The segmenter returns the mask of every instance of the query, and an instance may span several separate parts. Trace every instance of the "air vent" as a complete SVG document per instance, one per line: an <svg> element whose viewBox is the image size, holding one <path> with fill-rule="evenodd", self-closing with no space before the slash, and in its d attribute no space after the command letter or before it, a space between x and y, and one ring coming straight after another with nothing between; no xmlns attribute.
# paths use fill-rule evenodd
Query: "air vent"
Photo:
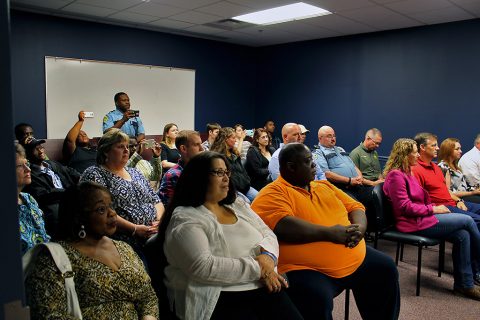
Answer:
<svg viewBox="0 0 480 320"><path fill-rule="evenodd" d="M223 19L225 20L221 20L214 22L203 24L206 26L224 30L231 31L232 31L252 26L256 26L257 25L253 24L233 19Z"/></svg>

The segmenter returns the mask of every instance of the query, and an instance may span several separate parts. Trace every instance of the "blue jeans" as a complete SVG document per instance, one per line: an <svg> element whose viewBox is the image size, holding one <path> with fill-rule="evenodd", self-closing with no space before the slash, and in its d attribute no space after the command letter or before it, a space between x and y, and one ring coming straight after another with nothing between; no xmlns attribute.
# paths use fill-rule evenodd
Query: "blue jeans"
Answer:
<svg viewBox="0 0 480 320"><path fill-rule="evenodd" d="M452 254L454 270L454 287L461 288L472 288L474 285L473 275L479 270L473 270L479 265L480 259L480 233L474 221L470 216L461 214L449 213L451 214L436 214L439 223L427 229L415 232L414 234L440 239L443 239L453 243L453 247Z"/></svg>
<svg viewBox="0 0 480 320"><path fill-rule="evenodd" d="M473 218L473 219L477 226L480 232L480 204L479 204L466 201L464 202L466 206L468 211L465 211L455 206L447 206L451 212L459 213L467 215Z"/></svg>

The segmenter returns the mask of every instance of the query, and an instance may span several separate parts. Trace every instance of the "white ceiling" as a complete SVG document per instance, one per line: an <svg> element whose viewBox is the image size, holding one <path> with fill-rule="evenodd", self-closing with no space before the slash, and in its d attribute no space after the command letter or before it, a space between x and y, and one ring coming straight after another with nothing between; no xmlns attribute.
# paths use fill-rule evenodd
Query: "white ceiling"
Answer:
<svg viewBox="0 0 480 320"><path fill-rule="evenodd" d="M10 0L11 8L65 17L171 33L216 40L255 47L331 37L427 25L478 18L480 17L480 0L304 0L302 1L332 11L334 14L297 21L267 26L259 26L242 24L238 25L217 22L235 16L300 1L294 0L142 0Z"/></svg>

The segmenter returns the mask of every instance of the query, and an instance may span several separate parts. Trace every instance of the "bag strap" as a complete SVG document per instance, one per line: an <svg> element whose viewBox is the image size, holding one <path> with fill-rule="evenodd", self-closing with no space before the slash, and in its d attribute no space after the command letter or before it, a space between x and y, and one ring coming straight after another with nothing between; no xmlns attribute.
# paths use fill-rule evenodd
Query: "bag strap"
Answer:
<svg viewBox="0 0 480 320"><path fill-rule="evenodd" d="M60 244L53 242L38 244L27 252L22 259L24 275L24 281L31 272L37 257L39 253L44 247L48 249L52 257L64 280L67 303L67 312L71 315L81 320L83 319L78 300L78 297L75 288L74 277L75 273L72 269L70 261L64 249Z"/></svg>

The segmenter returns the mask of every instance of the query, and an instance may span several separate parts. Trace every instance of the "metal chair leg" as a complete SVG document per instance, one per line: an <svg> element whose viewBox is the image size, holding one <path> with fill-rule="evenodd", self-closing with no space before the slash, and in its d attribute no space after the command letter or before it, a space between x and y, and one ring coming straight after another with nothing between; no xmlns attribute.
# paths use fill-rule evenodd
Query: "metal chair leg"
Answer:
<svg viewBox="0 0 480 320"><path fill-rule="evenodd" d="M421 274L422 256L423 245L419 243L418 248L417 267L417 271L416 290L416 296L419 296L420 294L420 278Z"/></svg>
<svg viewBox="0 0 480 320"><path fill-rule="evenodd" d="M441 275L444 269L445 257L445 241L442 241L439 246L439 260L438 273L438 277L441 277Z"/></svg>
<svg viewBox="0 0 480 320"><path fill-rule="evenodd" d="M344 319L347 320L349 320L349 305L350 293L350 289L348 288L346 289L345 290L345 309L344 313L345 315Z"/></svg>
<svg viewBox="0 0 480 320"><path fill-rule="evenodd" d="M397 242L396 255L395 262L398 267L399 256L400 248L400 242Z"/></svg>
<svg viewBox="0 0 480 320"><path fill-rule="evenodd" d="M401 244L400 255L400 261L404 262L403 261L404 257L404 243Z"/></svg>

